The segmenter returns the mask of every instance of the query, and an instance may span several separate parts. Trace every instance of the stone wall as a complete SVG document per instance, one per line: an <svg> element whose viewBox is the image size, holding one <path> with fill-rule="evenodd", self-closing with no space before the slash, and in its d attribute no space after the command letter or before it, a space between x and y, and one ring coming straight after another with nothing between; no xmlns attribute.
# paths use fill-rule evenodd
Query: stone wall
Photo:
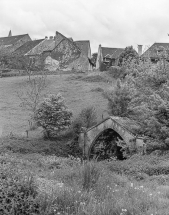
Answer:
<svg viewBox="0 0 169 215"><path fill-rule="evenodd" d="M59 43L51 53L51 57L55 60L59 61L60 63L60 69L70 69L71 71L73 64L74 66L73 62L79 58L81 54L81 53L78 47L71 41L65 38Z"/></svg>

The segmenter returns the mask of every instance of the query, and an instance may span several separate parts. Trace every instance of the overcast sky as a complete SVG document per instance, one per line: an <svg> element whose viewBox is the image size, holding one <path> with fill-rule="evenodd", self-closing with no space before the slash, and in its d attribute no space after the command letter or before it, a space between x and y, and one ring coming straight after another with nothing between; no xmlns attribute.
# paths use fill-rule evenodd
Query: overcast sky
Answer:
<svg viewBox="0 0 169 215"><path fill-rule="evenodd" d="M151 45L155 42L169 42L169 0L0 0L0 36L3 37L8 35L10 28L13 35L29 33L30 37L33 39L43 38L46 36L54 36L56 30L68 37L71 37L75 40L90 40L91 43L92 53L98 51L98 45L100 44L107 47L117 47L121 48L132 45L136 48L138 43L146 46Z"/></svg>

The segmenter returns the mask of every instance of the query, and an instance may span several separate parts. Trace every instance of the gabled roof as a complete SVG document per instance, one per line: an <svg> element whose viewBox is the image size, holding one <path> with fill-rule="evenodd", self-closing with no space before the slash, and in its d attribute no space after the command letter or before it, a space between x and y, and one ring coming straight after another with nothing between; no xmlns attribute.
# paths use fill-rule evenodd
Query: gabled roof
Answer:
<svg viewBox="0 0 169 215"><path fill-rule="evenodd" d="M120 48L113 48L105 47L101 47L102 51L103 58L104 57L108 54L112 57L110 58L117 58L121 53L124 49Z"/></svg>
<svg viewBox="0 0 169 215"><path fill-rule="evenodd" d="M121 48L117 48L115 52L111 55L111 58L115 58L114 59L118 58L120 54L125 50Z"/></svg>
<svg viewBox="0 0 169 215"><path fill-rule="evenodd" d="M41 54L45 51L49 51L53 50L55 46L55 42L54 39L46 39L44 40L37 45L26 54L27 55L37 55Z"/></svg>
<svg viewBox="0 0 169 215"><path fill-rule="evenodd" d="M41 39L37 40L29 41L25 43L20 47L13 52L13 55L24 55L36 46L45 39Z"/></svg>
<svg viewBox="0 0 169 215"><path fill-rule="evenodd" d="M163 47L169 52L169 43L154 43L151 47L146 50L141 56L142 57L143 57L158 58L157 51L159 50L160 52L162 46Z"/></svg>
<svg viewBox="0 0 169 215"><path fill-rule="evenodd" d="M90 45L90 41L89 40L85 40L83 41L75 41L75 43L80 49L82 53L83 54L87 56L88 56Z"/></svg>
<svg viewBox="0 0 169 215"><path fill-rule="evenodd" d="M22 38L27 35L29 34L22 34L24 35L19 35L7 37L0 37L0 46L3 46L1 45L6 46L11 45L15 43Z"/></svg>

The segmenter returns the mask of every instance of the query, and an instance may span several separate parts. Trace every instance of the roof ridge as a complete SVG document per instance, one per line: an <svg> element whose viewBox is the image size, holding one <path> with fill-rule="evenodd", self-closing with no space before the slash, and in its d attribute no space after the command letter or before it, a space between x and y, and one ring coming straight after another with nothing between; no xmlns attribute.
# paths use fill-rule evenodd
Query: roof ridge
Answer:
<svg viewBox="0 0 169 215"><path fill-rule="evenodd" d="M10 36L10 38L15 37L19 36L23 36L28 35L28 33L26 34L16 35ZM0 37L0 39L5 38L9 38L8 36L4 37Z"/></svg>
<svg viewBox="0 0 169 215"><path fill-rule="evenodd" d="M48 39L44 39L34 47L29 51L24 55L29 55L29 52L31 52L33 50L43 42Z"/></svg>

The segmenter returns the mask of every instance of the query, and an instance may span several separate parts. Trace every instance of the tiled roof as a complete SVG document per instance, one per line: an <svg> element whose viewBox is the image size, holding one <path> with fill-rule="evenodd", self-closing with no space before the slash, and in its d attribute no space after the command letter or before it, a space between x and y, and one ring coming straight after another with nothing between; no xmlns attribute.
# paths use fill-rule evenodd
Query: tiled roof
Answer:
<svg viewBox="0 0 169 215"><path fill-rule="evenodd" d="M7 37L0 37L0 45L6 46L9 45L13 44L19 40L23 37L29 34L25 34L23 35L19 35Z"/></svg>
<svg viewBox="0 0 169 215"><path fill-rule="evenodd" d="M26 54L27 55L37 55L41 54L45 51L49 51L53 50L55 46L55 42L54 39L46 39L41 42Z"/></svg>
<svg viewBox="0 0 169 215"><path fill-rule="evenodd" d="M121 53L124 49L120 48L115 48L101 47L102 49L102 53L103 57L107 55L107 54L111 55L112 58L117 58Z"/></svg>
<svg viewBox="0 0 169 215"><path fill-rule="evenodd" d="M37 40L29 41L25 43L20 47L13 52L13 55L24 55L36 46L45 39L41 39Z"/></svg>
<svg viewBox="0 0 169 215"><path fill-rule="evenodd" d="M87 56L88 56L90 44L90 41L86 40L87 41L75 41L75 43L80 49L82 53L83 54Z"/></svg>
<svg viewBox="0 0 169 215"><path fill-rule="evenodd" d="M111 55L111 58L115 58L114 59L118 58L120 54L125 50L121 48L117 48L115 52Z"/></svg>
<svg viewBox="0 0 169 215"><path fill-rule="evenodd" d="M158 58L157 51L162 49L159 47L164 47L169 53L169 43L155 43L140 56L142 57L147 57L154 58Z"/></svg>

